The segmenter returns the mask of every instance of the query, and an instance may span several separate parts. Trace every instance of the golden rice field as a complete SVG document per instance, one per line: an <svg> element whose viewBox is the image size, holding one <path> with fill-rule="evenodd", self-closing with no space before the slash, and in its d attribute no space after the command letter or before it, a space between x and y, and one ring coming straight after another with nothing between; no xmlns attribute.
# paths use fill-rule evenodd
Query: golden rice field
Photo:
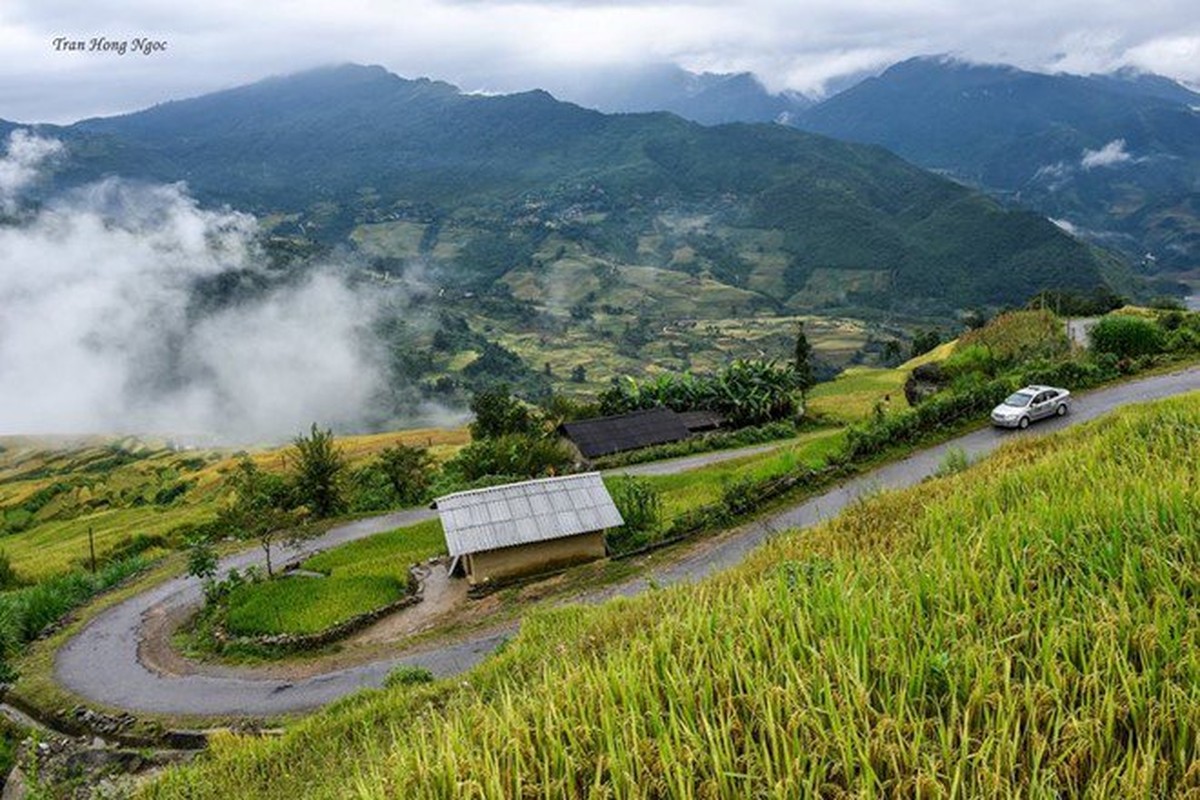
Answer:
<svg viewBox="0 0 1200 800"><path fill-rule="evenodd" d="M163 441L93 437L73 441L48 437L0 437L0 522L38 492L58 484L68 486L35 513L27 530L0 537L0 548L23 578L36 580L72 569L89 555L88 530L92 529L98 554L102 556L135 535L165 535L178 526L213 519L221 499L224 476L241 456L230 449L172 449ZM466 428L440 429L429 428L379 434L338 437L337 442L352 467L361 466L377 456L380 451L399 442L428 448L439 461L452 457L470 438ZM284 470L287 445L252 449L248 454L266 470ZM157 491L182 484L188 485L178 498L162 505L155 502Z"/></svg>
<svg viewBox="0 0 1200 800"><path fill-rule="evenodd" d="M816 530L776 537L740 566L697 585L671 587L597 607L571 607L535 613L501 653L463 678L423 687L368 691L296 724L278 739L221 736L195 765L171 771L142 793L152 798L403 798L593 797L597 798L1010 797L1160 798L1200 794L1200 401L1194 394L1133 409L1055 436L1018 438L981 464L903 492L871 497Z"/></svg>

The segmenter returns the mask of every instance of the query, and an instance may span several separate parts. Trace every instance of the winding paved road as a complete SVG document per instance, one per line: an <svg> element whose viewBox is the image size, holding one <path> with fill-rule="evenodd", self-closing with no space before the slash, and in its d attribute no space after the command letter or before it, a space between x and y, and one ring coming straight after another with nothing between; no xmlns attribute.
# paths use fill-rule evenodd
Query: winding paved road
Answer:
<svg viewBox="0 0 1200 800"><path fill-rule="evenodd" d="M516 631L516 624L457 643L343 669L290 683L274 679L205 674L163 675L144 667L137 656L143 625L152 616L180 612L200 601L200 589L195 580L175 579L125 601L101 613L59 651L54 664L57 680L76 694L100 704L142 712L181 714L266 716L315 708L361 688L381 685L386 674L398 664L426 667L439 677L460 673L474 666ZM834 515L865 492L911 486L934 473L950 448L960 448L973 459L992 451L1010 437L1043 434L1096 417L1116 407L1200 389L1200 366L1115 386L1077 397L1071 415L1041 422L1023 434L983 428L848 481L816 497L710 541L687 555L646 575L590 594L581 600L594 603L613 596L638 594L650 585L694 581L734 564L778 530L807 527ZM325 548L431 517L431 511L419 509L351 523L337 528L305 546ZM244 567L262 558L252 550L222 561L222 568ZM297 551L285 554L288 559L302 554Z"/></svg>

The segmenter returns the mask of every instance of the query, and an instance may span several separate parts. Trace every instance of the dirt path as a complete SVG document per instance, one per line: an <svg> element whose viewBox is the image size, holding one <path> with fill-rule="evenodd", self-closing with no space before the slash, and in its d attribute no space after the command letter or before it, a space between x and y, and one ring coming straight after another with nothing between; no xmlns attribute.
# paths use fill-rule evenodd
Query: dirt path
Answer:
<svg viewBox="0 0 1200 800"><path fill-rule="evenodd" d="M351 637L345 643L350 647L369 644L392 642L427 631L457 614L467 603L467 583L463 580L450 578L447 570L448 564L442 561L432 565L422 565L420 578L423 587L422 602L382 619Z"/></svg>
<svg viewBox="0 0 1200 800"><path fill-rule="evenodd" d="M517 630L515 622L456 642L431 644L422 649L298 678L284 677L267 669L248 674L163 674L148 667L138 658L139 644L146 642L144 653L156 649L154 621L200 599L196 582L176 579L121 603L97 616L56 654L55 674L62 686L91 701L135 711L174 714L267 716L315 708L363 687L380 686L389 671L400 664L423 667L440 676L458 674L477 664ZM613 596L637 594L651 585L695 581L741 561L749 551L780 530L805 527L831 517L864 493L913 485L934 473L951 448L961 449L974 458L988 453L1013 436L1039 435L1092 419L1116 407L1200 389L1200 368L1194 367L1171 374L1146 378L1078 396L1071 415L1039 423L1027 432L979 430L882 467L760 521L709 540L684 552L679 559L644 575L578 599L596 603ZM429 517L418 511L358 522L328 532L318 546L326 547ZM257 554L250 552L223 562L223 568L251 563Z"/></svg>

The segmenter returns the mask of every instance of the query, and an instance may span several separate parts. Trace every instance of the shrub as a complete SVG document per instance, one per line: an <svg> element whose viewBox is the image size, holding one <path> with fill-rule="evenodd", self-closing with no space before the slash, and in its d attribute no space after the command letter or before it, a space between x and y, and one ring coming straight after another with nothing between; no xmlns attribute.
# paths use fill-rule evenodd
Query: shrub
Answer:
<svg viewBox="0 0 1200 800"><path fill-rule="evenodd" d="M0 591L6 591L20 586L22 582L12 565L8 555L0 550Z"/></svg>
<svg viewBox="0 0 1200 800"><path fill-rule="evenodd" d="M565 473L575 464L572 455L565 445L557 438L517 434L507 434L499 437L476 440L463 448L446 466L446 470L455 474L465 481L473 481L489 475L513 475L529 478Z"/></svg>
<svg viewBox="0 0 1200 800"><path fill-rule="evenodd" d="M760 482L749 476L745 476L724 483L721 488L720 505L730 517L736 517L754 510L757 506Z"/></svg>
<svg viewBox="0 0 1200 800"><path fill-rule="evenodd" d="M1159 353L1164 349L1165 341L1162 329L1154 321L1134 316L1122 314L1107 316L1098 321L1089 334L1093 349L1099 352L1111 353L1120 358L1132 358Z"/></svg>
<svg viewBox="0 0 1200 800"><path fill-rule="evenodd" d="M955 355L974 346L982 347L989 352L995 368L1034 358L1057 358L1069 352L1070 345L1061 320L1048 310L1008 312L997 317L984 327L964 333L955 349Z"/></svg>
<svg viewBox="0 0 1200 800"><path fill-rule="evenodd" d="M997 368L996 360L991 349L984 344L972 344L961 347L957 347L951 356L944 362L943 367L946 374L952 378L970 372L980 373L989 376L994 376Z"/></svg>
<svg viewBox="0 0 1200 800"><path fill-rule="evenodd" d="M1168 351L1176 353L1200 352L1200 334L1189 328L1179 327L1168 335L1165 346Z"/></svg>
<svg viewBox="0 0 1200 800"><path fill-rule="evenodd" d="M425 668L409 665L400 665L390 671L385 678L383 686L389 689L404 686L426 684L434 681L434 676L431 671Z"/></svg>
<svg viewBox="0 0 1200 800"><path fill-rule="evenodd" d="M377 462L379 468L387 478L401 504L413 504L421 502L425 497L430 483L434 460L427 449L414 447L400 443L395 446L384 449L379 456Z"/></svg>
<svg viewBox="0 0 1200 800"><path fill-rule="evenodd" d="M647 480L633 476L621 476L608 481L608 487L613 500L624 521L624 525L608 534L608 542L611 550L621 552L636 548L650 539L661 530L663 519L663 507L661 494Z"/></svg>
<svg viewBox="0 0 1200 800"><path fill-rule="evenodd" d="M963 448L955 446L949 449L943 457L938 467L935 471L936 477L944 477L955 474L964 470L970 466L970 460Z"/></svg>
<svg viewBox="0 0 1200 800"><path fill-rule="evenodd" d="M10 656L18 652L23 644L36 638L49 626L96 594L117 584L129 576L145 568L148 562L139 555L108 565L95 574L76 570L34 585L0 594L0 656Z"/></svg>
<svg viewBox="0 0 1200 800"><path fill-rule="evenodd" d="M121 539L100 557L100 563L105 565L125 560L135 556L141 555L155 548L166 550L173 549L165 536L139 533L132 536L126 536Z"/></svg>

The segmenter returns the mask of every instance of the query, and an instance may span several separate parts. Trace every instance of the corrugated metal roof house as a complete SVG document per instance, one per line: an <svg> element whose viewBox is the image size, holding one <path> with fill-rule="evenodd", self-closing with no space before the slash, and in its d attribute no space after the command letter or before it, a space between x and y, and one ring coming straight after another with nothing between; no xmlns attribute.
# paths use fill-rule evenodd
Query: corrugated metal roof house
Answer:
<svg viewBox="0 0 1200 800"><path fill-rule="evenodd" d="M559 430L574 444L585 458L594 458L619 452L687 439L692 434L677 413L663 406L624 414L563 423Z"/></svg>
<svg viewBox="0 0 1200 800"><path fill-rule="evenodd" d="M598 472L529 481L456 493L437 499L434 504L441 518L449 553L473 585L548 571L605 555L604 531L622 525L623 521Z"/></svg>

